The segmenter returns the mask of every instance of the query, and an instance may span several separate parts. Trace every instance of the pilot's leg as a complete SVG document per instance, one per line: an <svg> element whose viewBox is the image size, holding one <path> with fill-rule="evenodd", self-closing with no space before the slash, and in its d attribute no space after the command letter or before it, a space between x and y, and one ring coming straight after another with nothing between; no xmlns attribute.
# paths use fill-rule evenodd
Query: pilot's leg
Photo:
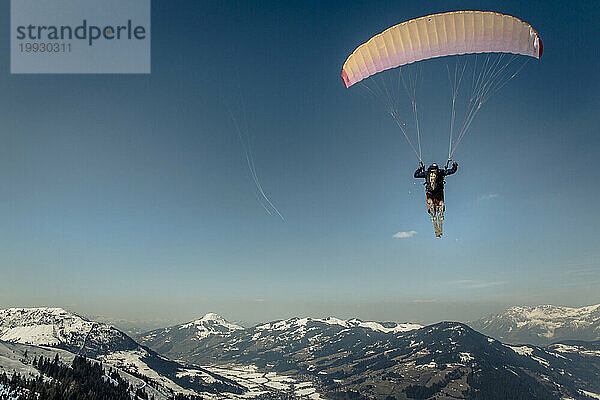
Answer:
<svg viewBox="0 0 600 400"><path fill-rule="evenodd" d="M427 197L428 212L429 212L433 224L434 230L436 237L438 236L438 226L436 212L437 212L437 208L433 198Z"/></svg>
<svg viewBox="0 0 600 400"><path fill-rule="evenodd" d="M428 212L431 216L432 218L435 216L436 212L436 208L434 202L432 198L427 197L427 204Z"/></svg>
<svg viewBox="0 0 600 400"><path fill-rule="evenodd" d="M443 200L440 200L437 205L438 226L439 230L438 231L440 237L443 233L443 223L444 217L445 205Z"/></svg>

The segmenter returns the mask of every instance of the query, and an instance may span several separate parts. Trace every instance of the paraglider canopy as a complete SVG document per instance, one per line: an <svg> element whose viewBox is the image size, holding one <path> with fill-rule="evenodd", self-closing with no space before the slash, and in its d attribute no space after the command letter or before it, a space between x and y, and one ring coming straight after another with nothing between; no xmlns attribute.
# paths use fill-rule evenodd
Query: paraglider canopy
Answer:
<svg viewBox="0 0 600 400"><path fill-rule="evenodd" d="M531 25L513 16L487 11L456 11L429 15L399 23L376 35L355 49L345 62L341 74L346 89L356 84L365 93L375 98L395 121L421 165L423 164L421 140L421 127L418 110L418 90L421 81L422 61L436 58L452 56L457 63L452 70L446 62L446 69L450 86L450 124L448 146L448 165L479 110L492 96L513 79L531 58L539 59L543 52L542 40ZM403 114L398 107L400 86L404 88L409 99L409 104L415 121L416 143L411 140ZM456 121L457 107L464 110L464 117Z"/></svg>
<svg viewBox="0 0 600 400"><path fill-rule="evenodd" d="M345 61L341 75L345 86L349 87L372 75L385 70L427 59L452 55L479 53L511 53L540 58L544 48L539 36L532 26L515 17L494 12L482 11L456 11L430 15L406 21L391 27L359 46Z"/></svg>

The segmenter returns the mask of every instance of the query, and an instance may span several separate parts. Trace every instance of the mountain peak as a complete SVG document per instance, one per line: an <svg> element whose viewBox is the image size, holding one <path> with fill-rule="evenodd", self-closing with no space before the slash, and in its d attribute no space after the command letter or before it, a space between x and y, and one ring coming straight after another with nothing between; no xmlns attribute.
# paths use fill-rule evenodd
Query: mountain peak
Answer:
<svg viewBox="0 0 600 400"><path fill-rule="evenodd" d="M216 313L212 312L208 312L210 313L206 313L199 321L214 321L220 323L227 323L227 321L222 317Z"/></svg>
<svg viewBox="0 0 600 400"><path fill-rule="evenodd" d="M184 330L192 328L197 339L202 339L214 334L226 334L238 330L243 330L244 328L238 325L230 323L226 319L215 313L209 312L201 318L194 321L173 327L179 330ZM170 328L166 329L170 331Z"/></svg>
<svg viewBox="0 0 600 400"><path fill-rule="evenodd" d="M83 347L93 354L109 349L131 349L137 346L133 340L118 330L106 324L91 321L58 307L36 307L32 308L12 308L0 310L0 340L9 342L32 345L57 346L71 350L76 349L80 351Z"/></svg>
<svg viewBox="0 0 600 400"><path fill-rule="evenodd" d="M193 325L197 326L199 330L214 330L215 327L218 327L229 331L236 330L240 330L244 328L240 326L231 323L224 318L217 314L213 312L209 312L199 319L190 323L183 325L186 327Z"/></svg>

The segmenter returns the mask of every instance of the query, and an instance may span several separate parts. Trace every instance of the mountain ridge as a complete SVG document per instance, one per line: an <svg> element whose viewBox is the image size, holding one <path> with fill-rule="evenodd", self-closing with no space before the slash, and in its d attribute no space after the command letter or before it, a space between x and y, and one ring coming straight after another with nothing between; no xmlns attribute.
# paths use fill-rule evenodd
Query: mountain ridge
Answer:
<svg viewBox="0 0 600 400"><path fill-rule="evenodd" d="M589 341L600 340L600 304L581 307L572 307L548 305L528 306L513 306L500 313L492 314L468 323L476 330L505 342L514 344L527 343L538 345L546 345L565 340L584 340Z"/></svg>
<svg viewBox="0 0 600 400"><path fill-rule="evenodd" d="M157 338L149 345L164 355L198 365L254 365L262 371L280 373L313 381L318 389L328 397L335 397L337 393L358 393L366 398L385 399L392 392L397 399L438 397L445 398L504 398L498 393L497 382L503 382L505 392L515 396L509 398L533 398L560 399L565 397L582 398L579 389L594 393L600 392L600 384L595 381L600 375L600 358L583 344L579 347L546 349L534 346L524 348L508 346L493 338L486 336L459 322L445 321L411 330L386 333L367 327L331 319L292 318L257 325L251 328L235 331L225 335L214 335L199 341L181 336L179 343L176 336ZM581 377L569 377L568 373Z"/></svg>
<svg viewBox="0 0 600 400"><path fill-rule="evenodd" d="M92 321L57 307L36 307L32 308L10 308L0 310L0 343L6 343L43 348L55 348L76 355L80 354L102 362L135 376L143 376L169 389L189 394L208 392L229 391L233 393L240 393L244 390L233 381L200 368L191 368L171 360L140 344L126 334L108 324Z"/></svg>
<svg viewBox="0 0 600 400"><path fill-rule="evenodd" d="M460 322L445 321L425 326L408 323L363 321L358 319L296 317L263 323L247 328L229 322L218 314L210 313L189 322L153 331L135 340L116 328L75 315L59 308L12 308L0 311L0 366L17 351L21 354L9 364L18 366L27 350L38 352L60 349L69 357L80 352L134 376L144 376L159 387L184 393L217 396L224 392L228 398L292 395L314 399L354 397L387 400L392 393L396 399L429 398L500 399L506 398L583 399L600 392L600 342L573 341L547 346L505 344ZM587 308L587 314L594 313L597 309ZM26 371L28 366L24 364L19 367Z"/></svg>

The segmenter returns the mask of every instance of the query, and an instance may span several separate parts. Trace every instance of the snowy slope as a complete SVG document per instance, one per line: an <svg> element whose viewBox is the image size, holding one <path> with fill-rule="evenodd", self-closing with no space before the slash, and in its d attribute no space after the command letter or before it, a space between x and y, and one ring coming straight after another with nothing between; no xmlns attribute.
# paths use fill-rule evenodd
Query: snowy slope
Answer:
<svg viewBox="0 0 600 400"><path fill-rule="evenodd" d="M578 308L548 305L532 306L514 306L502 313L485 317L469 323L474 329L508 343L527 343L542 345L564 340L600 340L600 304Z"/></svg>
<svg viewBox="0 0 600 400"><path fill-rule="evenodd" d="M28 378L35 377L40 375L39 371L32 365L33 360L41 356L51 359L58 355L60 360L63 364L70 365L73 361L75 354L68 351L47 347L42 347L31 345L26 345L11 343L4 343L0 342L0 373L5 372L10 378L15 372ZM146 392L157 400L167 400L171 394L170 390L178 387L174 382L161 382L162 384L150 386L145 384L143 380L126 372L115 365L108 363L120 376L131 384L135 388L144 387ZM179 392L190 392L183 389Z"/></svg>
<svg viewBox="0 0 600 400"><path fill-rule="evenodd" d="M371 331L391 334L410 331L421 328L422 325L407 323L362 321L358 319L345 320L333 317L325 318L292 318L259 325L255 327L246 329L240 326L231 323L214 313L209 313L200 319L187 323L162 329L158 329L138 336L137 340L162 354L168 354L174 357L183 357L195 348L202 347L204 343L208 343L250 332L254 335L259 335L263 332L274 331L280 331L293 332L297 339L305 334L308 325L317 325L339 329L363 328Z"/></svg>
<svg viewBox="0 0 600 400"><path fill-rule="evenodd" d="M579 352L567 353L565 348L549 350L533 346L509 346L475 331L462 323L444 322L418 329L393 323L367 323L357 320L306 318L292 318L263 324L243 330L236 330L226 335L212 335L202 340L186 340L176 343L155 343L157 349L167 349L166 355L199 365L218 365L219 373L241 366L254 366L255 370L247 372L247 376L255 383L265 382L268 373L284 374L298 382L313 382L306 392L316 393L325 398L351 396L350 390L367 398L386 399L391 395L398 399L416 398L542 398L546 399L581 398L580 390L596 393L600 388L600 356L582 354L594 350L581 344ZM296 394L306 393L297 384L293 389ZM289 384L285 381L272 382L282 388ZM505 397L498 390L508 391ZM497 382L502 382L502 389L498 388Z"/></svg>
<svg viewBox="0 0 600 400"><path fill-rule="evenodd" d="M219 393L217 392L240 393L244 390L234 382L215 374L211 375L206 371L198 370L196 375L182 374L182 370L190 372L190 368L161 356L152 350L140 345L127 335L112 326L88 320L59 308L44 308L15 308L0 310L0 351L10 344L29 345L40 350L52 348L53 352L66 351L69 355L82 354L115 367L124 372L136 376L147 376L167 391L190 394L204 392ZM4 354L0 353L0 366L7 372L36 373L19 358L8 353ZM207 380L204 376L211 376Z"/></svg>
<svg viewBox="0 0 600 400"><path fill-rule="evenodd" d="M243 327L230 323L220 316L215 313L208 313L200 319L181 325L176 329L182 330L192 328L198 339L202 339L211 335L221 335L230 333L234 331L244 329Z"/></svg>
<svg viewBox="0 0 600 400"><path fill-rule="evenodd" d="M208 313L201 318L187 323L151 331L135 337L140 343L156 350L154 346L158 347L162 350L161 354L167 353L173 346L177 347L183 343L187 344L183 347L189 348L194 347L200 342L212 340L217 337L223 337L228 336L236 332L244 331L243 327L231 323L215 313Z"/></svg>
<svg viewBox="0 0 600 400"><path fill-rule="evenodd" d="M110 351L135 349L138 345L129 337L117 329L106 324L93 322L71 313L61 308L53 308L42 307L38 308L12 308L0 310L0 340L15 343L50 346L62 348L77 352L84 350L86 354L93 355L105 353Z"/></svg>
<svg viewBox="0 0 600 400"><path fill-rule="evenodd" d="M295 327L301 327L305 326L309 323L322 323L330 325L336 325L345 328L359 327L369 329L377 332L388 333L408 332L409 331L422 328L422 325L410 323L384 322L363 321L355 318L353 319L345 320L333 317L329 317L324 319L318 318L293 318L260 325L254 328L256 331L265 330L288 330Z"/></svg>
<svg viewBox="0 0 600 400"><path fill-rule="evenodd" d="M29 393L25 390L11 390L7 387L0 383L0 399L13 400L17 400L23 396L23 399Z"/></svg>
<svg viewBox="0 0 600 400"><path fill-rule="evenodd" d="M285 376L272 373L264 373L257 371L256 367L250 366L226 369L213 367L201 368L191 366L178 368L175 377L182 380L189 380L206 382L205 392L201 387L197 387L193 390L185 388L150 368L144 360L149 356L142 349L135 351L125 351L99 356L96 361L101 362L106 367L111 367L134 388L144 388L147 394L157 400L166 400L172 397L172 393L199 394L205 399L233 399L276 398L282 392L296 391L299 398L319 400L319 395L310 381L301 381ZM68 351L47 347L0 342L0 374L4 372L10 377L16 372L29 378L35 377L40 375L39 371L32 366L33 359L42 356L51 359L58 354L60 362L67 365L71 364L76 355ZM220 391L215 389L222 388L224 380L234 382L242 391ZM152 384L147 384L139 377L142 375L151 379Z"/></svg>

